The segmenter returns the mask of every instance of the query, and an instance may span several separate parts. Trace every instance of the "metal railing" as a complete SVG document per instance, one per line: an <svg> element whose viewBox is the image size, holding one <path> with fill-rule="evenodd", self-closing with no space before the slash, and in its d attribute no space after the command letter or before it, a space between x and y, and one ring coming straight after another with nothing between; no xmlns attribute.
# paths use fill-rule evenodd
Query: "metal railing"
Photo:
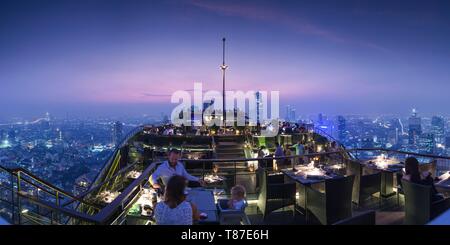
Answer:
<svg viewBox="0 0 450 245"><path fill-rule="evenodd" d="M119 154L121 148L142 131L145 126L140 126L129 132L104 166L97 176L96 181L92 183L88 191L77 197L70 193L45 181L26 170L21 168L9 169L0 166L0 172L9 173L10 179L9 187L0 186L5 191L10 193L10 200L0 199L0 202L10 207L12 223L21 224L27 223L48 224L115 224L119 223L120 218L124 216L131 203L136 199L151 174L160 162L154 162L144 169L141 175L124 188L118 196L110 203L105 206L100 206L87 200L86 196L94 196L100 189L108 187L110 183L134 168L136 164L131 164L112 173L112 175L102 179L106 172L110 170L111 165ZM237 163L258 164L263 161L282 162L289 162L293 165L299 163L298 158L319 158L325 162L332 159L339 161L356 160L360 152L384 152L388 154L423 157L433 159L443 159L450 160L450 156L440 156L380 148L364 148L346 149L340 144L342 148L338 151L330 152L308 153L308 154L277 157L251 158L209 159L194 160L190 159L180 159L181 162L197 165L199 170L196 174L203 178L208 174L214 173L207 165L222 163L229 163L233 167L221 172L224 174L232 176L234 185L239 175L252 175L255 173L247 169L237 169ZM212 136L212 146L215 147L215 140ZM85 212L85 210L95 210L95 212ZM35 207L32 212L31 206ZM335 139L322 136L328 139Z"/></svg>
<svg viewBox="0 0 450 245"><path fill-rule="evenodd" d="M379 151L384 152L397 154L414 156L418 157L433 158L450 160L450 156L444 156L429 154L417 153L413 152L409 152L405 151L388 149L382 148L354 148L352 149L347 149L344 151L349 152L354 152L359 153L357 152L371 151L369 152Z"/></svg>
<svg viewBox="0 0 450 245"><path fill-rule="evenodd" d="M345 149L345 146L339 141L331 135L327 133L327 132L322 129L318 127L314 127L314 132L319 134L327 138L328 140L336 142L340 146Z"/></svg>
<svg viewBox="0 0 450 245"><path fill-rule="evenodd" d="M130 139L134 137L139 133L142 132L145 126L141 125L128 132L126 136L122 139L121 143L117 146L109 159L105 164L98 174L96 176L90 187L88 188L89 190L93 188L98 185L101 178L105 173L105 172L114 160L116 156L120 153L120 149L129 142Z"/></svg>
<svg viewBox="0 0 450 245"><path fill-rule="evenodd" d="M37 195L30 195L29 190L25 190L24 184L19 182L25 182L22 175L24 171L17 171L17 184L9 190L15 195L12 201L7 203L12 206L11 210L13 217L17 217L17 221L11 222L14 224L108 224L114 218L114 214L121 212L126 205L132 195L137 193L136 190L140 190L158 163L153 163L143 171L141 175L129 185L124 190L121 194L105 207L101 208L95 207L98 211L97 213L92 215L81 212L77 209L72 209L62 205L58 200L62 200L60 194L72 198L77 198L62 190L55 188L55 193L49 192L55 198L52 200L41 198ZM82 204L94 207L94 205L81 200L77 200ZM41 183L45 182L39 179L33 179ZM27 179L27 183L32 182ZM12 175L15 173L11 171ZM3 168L1 170L7 170Z"/></svg>
<svg viewBox="0 0 450 245"><path fill-rule="evenodd" d="M51 215L50 211L46 211L40 208L36 203L40 201L44 203L50 203L63 209L70 210L70 206L66 205L68 201L75 203L91 207L99 211L101 208L80 198L76 197L70 193L43 180L32 173L22 168L8 169L0 166L1 171L9 175L9 188L2 187L4 191L9 192L11 199L9 200L2 200L4 204L6 201L10 206L9 210L11 213L10 222L14 224L22 224L27 222L21 219L27 216L29 216L30 221L32 219L29 214L35 211L43 218Z"/></svg>
<svg viewBox="0 0 450 245"><path fill-rule="evenodd" d="M70 224L120 224L120 220L124 218L129 207L140 193L143 187L147 182L149 177L160 162L154 162L144 170L140 176L129 184L112 202L93 215L89 215L76 210L68 209L63 206L56 203L43 200L27 194L20 190L14 191L14 193L19 199L23 199L32 204L37 205L41 208L49 210L49 214L44 222L39 222L50 224L64 224L63 220L70 220ZM329 152L311 153L298 156L298 155L279 157L253 158L208 159L197 160L185 159L181 159L181 161L189 161L190 163L199 164L202 171L201 175L203 176L212 170L205 168L205 163L218 163L229 162L234 164L237 162L256 162L265 161L290 160L302 157L307 157L311 158L341 154L344 152L364 151L387 152L394 154L401 154L405 156L425 157L435 159L445 159L450 160L450 156L440 156L401 151L379 148L360 148L356 149L348 149L341 151ZM23 209L18 206L14 210L23 218L31 219L30 213L22 213ZM61 194L65 195L62 190L58 190ZM15 172L19 173L24 173L24 171ZM43 181L39 180L39 182L46 183ZM22 176L18 177L23 180ZM236 174L236 169L233 173ZM72 195L70 198L74 198Z"/></svg>

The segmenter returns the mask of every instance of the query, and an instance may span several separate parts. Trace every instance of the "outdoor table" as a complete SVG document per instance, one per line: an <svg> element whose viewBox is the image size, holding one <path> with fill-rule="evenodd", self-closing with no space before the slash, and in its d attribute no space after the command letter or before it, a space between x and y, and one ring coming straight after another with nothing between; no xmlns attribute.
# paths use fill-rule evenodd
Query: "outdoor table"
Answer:
<svg viewBox="0 0 450 245"><path fill-rule="evenodd" d="M153 191L147 188L146 188L142 190L141 195L137 201L133 204L132 208L128 211L127 216L127 222L131 224L154 224L154 221L153 212L148 213L144 210L144 206L146 206L147 205L154 209L152 199L153 195Z"/></svg>
<svg viewBox="0 0 450 245"><path fill-rule="evenodd" d="M399 162L393 161L389 162L386 166L380 166L375 164L371 164L370 161L369 161L361 163L363 166L369 169L375 170L381 172L381 196L386 197L392 196L393 195L397 193L393 190L394 184L394 174L398 173L402 171L403 167Z"/></svg>
<svg viewBox="0 0 450 245"><path fill-rule="evenodd" d="M187 192L187 196L186 200L196 205L200 213L205 213L208 215L206 219L201 220L197 223L202 224L219 224L219 218L217 212L217 207L215 201L214 195L212 190L208 190L203 188L195 188L189 189L188 187Z"/></svg>
<svg viewBox="0 0 450 245"><path fill-rule="evenodd" d="M427 225L449 225L450 223L450 209L449 209L428 223Z"/></svg>
<svg viewBox="0 0 450 245"><path fill-rule="evenodd" d="M293 171L292 167L287 169L282 169L281 171L283 174L297 183L301 185L298 185L303 189L304 201L303 206L304 204L304 211L299 210L300 213L304 213L306 222L308 221L307 201L306 194L306 188L311 188L311 185L322 183L327 179L339 178L343 176L334 173L328 172L321 176L308 177L304 175L295 175L296 171ZM298 210L296 205L295 205L294 209Z"/></svg>
<svg viewBox="0 0 450 245"><path fill-rule="evenodd" d="M436 189L440 192L447 193L449 193L450 191L450 171L449 171L440 176L439 177L440 180L436 181L435 184Z"/></svg>
<svg viewBox="0 0 450 245"><path fill-rule="evenodd" d="M293 180L303 185L310 185L319 183L323 182L327 179L329 179L341 177L341 175L334 173L331 171L324 171L322 172L324 173L319 176L312 176L308 177L307 175L298 175L296 174L297 168L294 172L292 168L288 168L286 169L282 169L281 172ZM319 170L319 168L314 168L314 170ZM329 165L328 168L330 170L332 169ZM307 167L303 165L299 167Z"/></svg>

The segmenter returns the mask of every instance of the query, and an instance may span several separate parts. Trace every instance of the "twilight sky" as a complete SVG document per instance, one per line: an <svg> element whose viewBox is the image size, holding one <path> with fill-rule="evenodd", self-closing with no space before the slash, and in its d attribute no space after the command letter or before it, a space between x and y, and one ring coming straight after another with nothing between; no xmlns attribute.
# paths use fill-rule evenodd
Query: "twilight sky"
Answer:
<svg viewBox="0 0 450 245"><path fill-rule="evenodd" d="M384 113L407 114L414 106L423 114L450 114L450 1L364 1L242 1L237 0L219 1L195 0L139 1L98 1L94 0L62 1L28 1L16 0L0 2L0 117L41 115L48 111L55 115L125 115L169 113L175 105L170 103L170 94L179 89L193 90L193 82L202 82L205 89L221 90L221 37L227 37L228 90L279 90L282 104L281 113L284 116L284 104L296 105L298 115L322 112L330 114L369 113Z"/></svg>

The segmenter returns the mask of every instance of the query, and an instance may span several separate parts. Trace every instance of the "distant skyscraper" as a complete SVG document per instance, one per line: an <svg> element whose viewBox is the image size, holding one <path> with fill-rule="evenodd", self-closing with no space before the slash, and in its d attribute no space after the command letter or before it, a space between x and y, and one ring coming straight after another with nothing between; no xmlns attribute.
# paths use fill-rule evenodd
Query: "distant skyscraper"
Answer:
<svg viewBox="0 0 450 245"><path fill-rule="evenodd" d="M263 115L263 105L262 96L261 92L257 91L255 95L256 95L256 102L257 106L256 110L257 120L257 124L261 124L262 119L264 119L260 116Z"/></svg>
<svg viewBox="0 0 450 245"><path fill-rule="evenodd" d="M120 122L118 121L114 123L112 129L112 144L115 146L117 146L122 139L123 135L123 124Z"/></svg>
<svg viewBox="0 0 450 245"><path fill-rule="evenodd" d="M337 122L338 140L341 142L345 142L346 138L347 138L346 119L342 116L338 116L337 118Z"/></svg>
<svg viewBox="0 0 450 245"><path fill-rule="evenodd" d="M287 105L286 107L285 120L291 122L297 121L296 120L296 111L295 107L291 106L292 105Z"/></svg>
<svg viewBox="0 0 450 245"><path fill-rule="evenodd" d="M288 105L286 107L285 119L286 121L290 121L291 120L290 115L291 107L292 106Z"/></svg>
<svg viewBox="0 0 450 245"><path fill-rule="evenodd" d="M390 138L390 142L394 145L399 143L399 137L402 133L402 128L401 121L397 118L395 118L390 121L391 126L391 130L389 132Z"/></svg>
<svg viewBox="0 0 450 245"><path fill-rule="evenodd" d="M318 124L321 125L324 123L324 117L322 113L319 113L318 116Z"/></svg>
<svg viewBox="0 0 450 245"><path fill-rule="evenodd" d="M438 116L434 116L432 117L431 126L431 132L434 136L436 143L438 143L443 144L445 140L445 122L443 117Z"/></svg>
<svg viewBox="0 0 450 245"><path fill-rule="evenodd" d="M290 116L291 121L294 121L295 123L296 119L296 109L295 108L291 108L290 115Z"/></svg>
<svg viewBox="0 0 450 245"><path fill-rule="evenodd" d="M420 116L419 118L415 109L414 110L413 108L411 117L409 119L409 128L408 132L409 138L409 144L416 144L418 143L418 139L422 133L421 119Z"/></svg>

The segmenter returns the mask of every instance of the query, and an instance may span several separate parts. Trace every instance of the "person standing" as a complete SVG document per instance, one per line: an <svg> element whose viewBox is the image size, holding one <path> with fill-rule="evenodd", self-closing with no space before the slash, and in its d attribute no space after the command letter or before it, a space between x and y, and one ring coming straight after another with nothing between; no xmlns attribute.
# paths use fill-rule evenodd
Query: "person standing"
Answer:
<svg viewBox="0 0 450 245"><path fill-rule="evenodd" d="M283 149L279 143L277 141L275 144L276 148L274 153L274 157L284 157L284 153ZM283 163L284 159L278 159L274 162L276 162L276 165L274 169L277 169L279 164L280 166Z"/></svg>
<svg viewBox="0 0 450 245"><path fill-rule="evenodd" d="M288 157L292 156L292 152L289 146L290 145L285 144L284 147L284 155L287 157ZM284 162L287 165L293 165L291 164L295 162L294 160L296 159L291 158L286 158Z"/></svg>
<svg viewBox="0 0 450 245"><path fill-rule="evenodd" d="M300 139L296 145L294 145L296 152L294 153L298 156L300 156L296 159L296 163L301 164L304 162L303 155L305 154L305 150L304 146L301 142Z"/></svg>

